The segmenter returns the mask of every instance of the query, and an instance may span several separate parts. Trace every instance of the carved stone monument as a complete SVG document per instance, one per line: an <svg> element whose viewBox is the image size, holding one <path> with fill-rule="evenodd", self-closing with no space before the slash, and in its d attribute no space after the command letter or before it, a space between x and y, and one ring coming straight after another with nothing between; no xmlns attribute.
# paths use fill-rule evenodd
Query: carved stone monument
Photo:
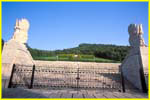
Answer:
<svg viewBox="0 0 150 100"><path fill-rule="evenodd" d="M144 40L144 38L142 36L143 33L142 24L138 25L134 24L130 24L128 28L128 30L130 37L129 38L129 42L132 47L136 47L143 46L145 47L146 46Z"/></svg>
<svg viewBox="0 0 150 100"><path fill-rule="evenodd" d="M20 19L22 20L17 20L16 23L14 30L14 33L12 38L7 42L5 42L2 53L2 84L4 89L4 87L7 88L8 86L12 70L13 64L18 64L29 65L33 65L34 63L32 57L25 44L27 42L28 36L29 23L28 20L24 19Z"/></svg>
<svg viewBox="0 0 150 100"><path fill-rule="evenodd" d="M144 39L142 36L143 33L142 24L138 25L134 24L130 24L128 28L129 36L129 41L131 48L128 54L124 60L123 61L121 65L122 71L125 78L129 81L137 88L144 91L145 92L147 91L148 85L148 79L147 75L144 74L148 74L148 48L145 44Z"/></svg>

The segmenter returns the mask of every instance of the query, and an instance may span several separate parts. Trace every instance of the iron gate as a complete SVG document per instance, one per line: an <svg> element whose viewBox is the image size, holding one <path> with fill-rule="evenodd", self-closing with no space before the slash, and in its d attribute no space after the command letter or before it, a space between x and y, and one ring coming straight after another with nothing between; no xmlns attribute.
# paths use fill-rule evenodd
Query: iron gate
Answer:
<svg viewBox="0 0 150 100"><path fill-rule="evenodd" d="M9 87L18 87L37 88L75 88L94 89L101 89L108 90L106 89L117 90L117 91L122 89L121 81L121 75L119 71L119 70L107 67L103 68L99 67L82 67L78 66L77 68L67 67L51 67L33 66L21 65L17 64L13 66L12 76Z"/></svg>

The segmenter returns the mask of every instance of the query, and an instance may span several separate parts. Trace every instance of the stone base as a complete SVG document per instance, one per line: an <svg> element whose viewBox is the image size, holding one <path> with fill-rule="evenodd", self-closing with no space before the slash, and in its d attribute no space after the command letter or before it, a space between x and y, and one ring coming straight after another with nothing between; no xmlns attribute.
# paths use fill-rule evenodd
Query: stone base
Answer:
<svg viewBox="0 0 150 100"><path fill-rule="evenodd" d="M10 40L4 44L2 55L2 79L6 81L2 82L4 87L8 87L8 85L10 78L12 70L13 64L18 64L29 65L33 65L34 63L32 57L30 53L27 49L25 45L21 43L19 43L14 40Z"/></svg>
<svg viewBox="0 0 150 100"><path fill-rule="evenodd" d="M129 53L124 60L121 65L123 74L125 78L131 82L135 87L141 90L143 90L142 81L144 80L141 80L141 75L140 70L141 70L145 72L147 71L148 73L148 47L141 47L137 48L131 48L130 52ZM147 79L146 79L146 77L145 76L145 80L146 80L148 80L148 76ZM147 85L148 88L148 84L145 85ZM148 81L147 82L145 81L147 83Z"/></svg>

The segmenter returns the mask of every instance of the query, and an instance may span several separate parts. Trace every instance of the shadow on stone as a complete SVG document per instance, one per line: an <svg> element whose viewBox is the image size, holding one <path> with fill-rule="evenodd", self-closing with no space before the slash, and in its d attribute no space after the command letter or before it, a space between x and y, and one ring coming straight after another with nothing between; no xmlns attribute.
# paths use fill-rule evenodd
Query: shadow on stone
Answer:
<svg viewBox="0 0 150 100"><path fill-rule="evenodd" d="M41 94L43 93L38 93L33 91L25 90L27 89L17 88L12 88L8 89L4 88L2 90L2 98L48 98L45 96Z"/></svg>

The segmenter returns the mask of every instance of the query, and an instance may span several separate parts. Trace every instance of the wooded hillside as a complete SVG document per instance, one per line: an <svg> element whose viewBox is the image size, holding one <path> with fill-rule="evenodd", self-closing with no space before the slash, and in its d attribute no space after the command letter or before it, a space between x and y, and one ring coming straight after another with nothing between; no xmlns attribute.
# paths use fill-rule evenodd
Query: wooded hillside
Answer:
<svg viewBox="0 0 150 100"><path fill-rule="evenodd" d="M115 45L101 44L88 44L84 43L82 44L81 44L77 47L71 48L60 50L53 50L55 51L48 50L44 50L34 49L30 47L27 45L28 48L31 53L31 56L32 54L33 58L38 57L43 57L56 56L62 54L70 54L85 55L92 55L99 58L103 58L117 61L122 61L125 57L126 56L128 51L130 47L128 46L119 46Z"/></svg>

